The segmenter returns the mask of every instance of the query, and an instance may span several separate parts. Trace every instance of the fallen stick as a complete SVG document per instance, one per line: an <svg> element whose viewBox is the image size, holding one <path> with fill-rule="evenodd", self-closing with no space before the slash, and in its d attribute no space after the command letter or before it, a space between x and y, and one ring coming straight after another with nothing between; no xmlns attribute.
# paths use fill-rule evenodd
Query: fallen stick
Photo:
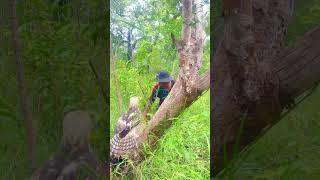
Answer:
<svg viewBox="0 0 320 180"><path fill-rule="evenodd" d="M103 83L96 70L91 60L89 60L89 64L92 71L98 84L100 88L101 94L103 95L106 105L106 107L110 106L107 104L109 104L107 100L108 98L106 91L104 91L103 84Z"/></svg>

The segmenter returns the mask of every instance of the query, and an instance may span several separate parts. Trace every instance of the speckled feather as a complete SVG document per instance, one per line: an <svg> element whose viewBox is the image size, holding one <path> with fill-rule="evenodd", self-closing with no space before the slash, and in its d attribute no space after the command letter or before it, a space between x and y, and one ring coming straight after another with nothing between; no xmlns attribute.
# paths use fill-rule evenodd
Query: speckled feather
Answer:
<svg viewBox="0 0 320 180"><path fill-rule="evenodd" d="M139 122L142 114L137 105L138 101L136 97L134 97L130 99L130 103L129 110L121 116L118 120L116 128L114 137L111 139L110 144L110 154L112 158L119 158L125 156L133 156L138 148L138 145L136 139L136 133L137 125Z"/></svg>

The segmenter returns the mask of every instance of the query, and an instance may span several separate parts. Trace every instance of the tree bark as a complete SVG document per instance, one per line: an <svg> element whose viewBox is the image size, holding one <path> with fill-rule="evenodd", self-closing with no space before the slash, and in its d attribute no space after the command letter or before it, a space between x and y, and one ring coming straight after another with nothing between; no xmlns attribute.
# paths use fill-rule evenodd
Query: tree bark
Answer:
<svg viewBox="0 0 320 180"><path fill-rule="evenodd" d="M202 65L202 58L204 38L204 33L202 25L202 15L201 17L202 8L199 0L183 0L183 15L184 21L182 31L182 40L177 40L173 34L172 40L176 47L179 55L180 71L175 84L169 94L151 120L147 124L141 123L136 127L138 130L136 136L139 148L143 149L142 144L147 142L152 143L155 141L147 141L151 134L156 134L158 138L163 134L164 130L170 127L173 118L177 117L184 109L188 107L201 96L203 92L210 88L210 72L208 71L201 75L200 75L199 71Z"/></svg>
<svg viewBox="0 0 320 180"><path fill-rule="evenodd" d="M132 30L133 30L131 27L129 30L128 28L127 39L127 55L128 61L131 61L132 59L133 50L132 43L132 37L133 39Z"/></svg>
<svg viewBox="0 0 320 180"><path fill-rule="evenodd" d="M172 120L176 117L187 108L203 94L203 92L209 89L210 81L210 73L208 70L205 74L198 78L198 83L197 91L192 94L188 95L185 94L186 89L184 89L181 81L177 81L170 93L170 94L165 100L158 110L152 118L148 123L148 124L141 134L139 134L139 140L138 138L139 143L145 143L147 139L150 134L155 134L159 139L163 134L165 129L168 129L171 125ZM149 142L149 143L153 143L154 139Z"/></svg>
<svg viewBox="0 0 320 180"><path fill-rule="evenodd" d="M320 64L320 52L319 48L320 44L320 27L316 27L318 28L313 29L306 33L303 37L299 38L296 42L287 47L279 57L275 59L272 63L275 70L279 76L280 84L280 89L282 89L282 94L286 94L293 98L300 95L311 87L319 81L320 73L319 62Z"/></svg>
<svg viewBox="0 0 320 180"><path fill-rule="evenodd" d="M319 30L314 30L308 33L294 44L284 50L283 51L282 42L287 30L289 20L292 13L293 1L258 0L250 1L243 1L225 0L223 3L223 13L225 21L224 38L217 49L212 66L212 73L213 81L212 85L213 105L211 110L212 116L212 135L213 139L212 144L213 167L214 174L217 174L222 168L226 166L225 162L229 160L241 150L256 140L259 135L280 119L280 115L284 108L292 102L294 98L313 86L320 78L320 71L314 67L319 64L319 59Z"/></svg>
<svg viewBox="0 0 320 180"><path fill-rule="evenodd" d="M22 57L22 50L20 38L18 30L18 22L16 8L16 0L12 0L11 9L12 7L12 32L13 46L14 48L17 73L17 79L19 88L20 100L20 104L23 117L25 121L25 125L27 134L27 144L28 148L29 158L31 162L31 167L33 171L36 167L36 134L33 121L32 118L31 112L29 108L29 102L27 90L25 76L24 67Z"/></svg>
<svg viewBox="0 0 320 180"><path fill-rule="evenodd" d="M208 70L204 75L200 76L199 71L202 65L202 59L204 38L204 34L201 16L202 8L198 0L183 0L183 17L184 21L182 29L182 39L178 40L172 35L172 39L176 46L179 55L180 71L176 82L170 93L146 127L139 136L139 143L141 144L146 141L149 134L154 132L158 137L162 135L163 131L171 125L172 118L177 117L183 110L191 105L203 92L209 88L210 80L210 74ZM169 123L164 122L169 119ZM195 23L193 26L191 21Z"/></svg>
<svg viewBox="0 0 320 180"><path fill-rule="evenodd" d="M127 44L127 59L129 62L133 60L134 60L134 51L136 48L137 43L141 40L143 39L143 37L137 38L134 40L133 32L133 28L129 28L127 34L127 40L125 41Z"/></svg>

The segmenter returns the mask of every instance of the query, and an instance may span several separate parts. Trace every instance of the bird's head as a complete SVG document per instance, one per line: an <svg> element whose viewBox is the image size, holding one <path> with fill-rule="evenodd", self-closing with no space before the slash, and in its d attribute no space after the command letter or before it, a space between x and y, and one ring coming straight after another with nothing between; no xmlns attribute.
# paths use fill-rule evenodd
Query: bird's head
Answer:
<svg viewBox="0 0 320 180"><path fill-rule="evenodd" d="M135 96L130 98L129 109L138 109L138 105L139 103L140 97Z"/></svg>

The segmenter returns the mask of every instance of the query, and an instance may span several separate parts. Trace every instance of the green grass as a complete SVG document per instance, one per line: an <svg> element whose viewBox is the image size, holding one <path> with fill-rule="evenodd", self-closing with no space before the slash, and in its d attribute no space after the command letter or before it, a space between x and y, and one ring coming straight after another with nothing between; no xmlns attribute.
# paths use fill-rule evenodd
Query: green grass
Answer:
<svg viewBox="0 0 320 180"><path fill-rule="evenodd" d="M320 90L318 87L317 91L300 104L261 138L257 143L252 146L248 152L242 153L238 159L231 163L231 166L221 173L218 179L284 179L297 180L304 179L313 180L320 179L320 113L319 109L320 105Z"/></svg>
<svg viewBox="0 0 320 180"><path fill-rule="evenodd" d="M210 172L209 161L210 126L210 96L209 92L208 91L175 119L171 127L167 130L166 130L164 135L157 143L156 149L146 146L145 151L147 155L147 159L137 166L134 171L135 177L141 179L208 179ZM148 74L139 74L137 69L126 66L120 60L117 64L117 74L123 100L123 110L126 111L130 96L140 96L142 99L139 109L143 110L147 98L151 92L151 89L155 82L153 81L155 72ZM111 86L110 108L111 135L113 135L115 125L121 114L118 107L119 103L115 91L115 87ZM151 114L155 113L158 102L155 102L152 107ZM114 84L112 75L110 83Z"/></svg>
<svg viewBox="0 0 320 180"><path fill-rule="evenodd" d="M6 180L10 179L15 180L20 180L29 179L31 176L30 165L30 161L27 159L28 155L26 151L27 147L25 142L26 138L25 132L22 127L17 126L14 122L8 122L6 123L0 123L1 134L0 139L1 145L0 150L1 154L0 159L0 169L1 175L0 179ZM56 150L58 146L58 142L51 140L49 140L43 135L38 136L37 156L38 164L48 159L52 153ZM5 120L3 117L1 120Z"/></svg>
<svg viewBox="0 0 320 180"><path fill-rule="evenodd" d="M148 158L137 167L137 176L142 179L209 179L210 171L210 112L209 114L210 106L210 95L208 91L190 107L186 110L176 119L171 128L167 130L165 134L159 142L159 148L150 154Z"/></svg>

